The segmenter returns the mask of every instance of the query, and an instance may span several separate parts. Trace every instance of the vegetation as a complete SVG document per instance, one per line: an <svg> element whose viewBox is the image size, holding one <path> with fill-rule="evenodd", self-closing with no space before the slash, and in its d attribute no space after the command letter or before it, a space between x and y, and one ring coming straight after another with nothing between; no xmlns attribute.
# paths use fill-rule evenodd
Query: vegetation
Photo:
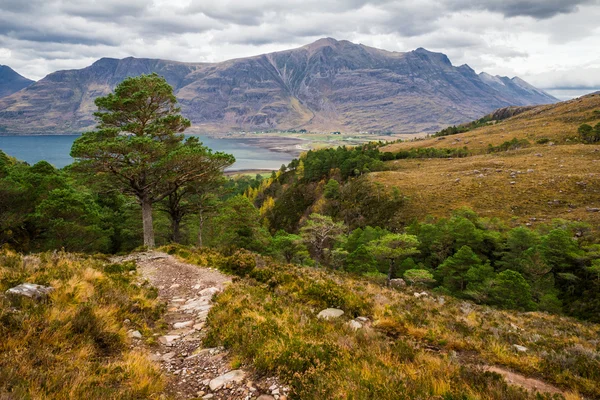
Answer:
<svg viewBox="0 0 600 400"><path fill-rule="evenodd" d="M46 302L0 297L0 398L7 394L10 398L95 399L126 399L157 398L164 388L164 379L158 367L149 360L147 354L139 348L131 348L126 329L137 329L147 338L151 338L163 312L163 305L156 300L156 289L133 284L135 263L111 264L107 259L79 256L62 252L42 253L36 256L23 256L7 250L0 251L0 292L23 282L50 285L55 289ZM123 320L130 320L129 325L123 326Z"/></svg>
<svg viewBox="0 0 600 400"><path fill-rule="evenodd" d="M552 397L532 394L513 386L508 386L498 374L484 371L483 365L500 365L525 374L541 376L565 390L569 398L600 395L596 381L600 367L595 340L600 332L598 326L542 313L519 313L500 311L439 295L417 300L410 287L405 291L385 289L376 280L353 277L347 274L280 264L271 259L257 256L254 268L243 272L245 279L239 280L217 298L217 304L210 312L205 346L225 345L236 356L253 364L261 373L276 373L293 387L293 398L354 398L358 399L441 398L527 399ZM169 246L166 250L198 265L228 265L228 259L209 249L198 250ZM316 318L316 312L327 307L338 307L346 312L341 319L329 321ZM358 316L368 317L365 329L352 330L346 322ZM528 350L526 354L515 351L512 344L526 345Z"/></svg>

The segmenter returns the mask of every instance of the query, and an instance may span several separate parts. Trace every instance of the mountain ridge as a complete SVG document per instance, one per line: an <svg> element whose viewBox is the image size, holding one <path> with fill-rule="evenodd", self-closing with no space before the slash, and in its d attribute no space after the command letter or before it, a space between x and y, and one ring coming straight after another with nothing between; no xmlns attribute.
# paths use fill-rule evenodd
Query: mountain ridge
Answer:
<svg viewBox="0 0 600 400"><path fill-rule="evenodd" d="M129 57L122 59L102 58L84 69L57 71L21 91L0 99L0 133L15 134L81 132L95 127L93 98L108 94L125 77L154 72L163 76L172 85L181 105L182 113L191 120L196 131L219 132L242 130L303 129L315 131L338 131L406 132L435 131L448 124L465 122L502 107L556 102L555 98L517 78L497 77L490 84L467 65L454 67L446 55L421 48L408 52L392 52L342 40L324 38L298 48L215 63L196 63Z"/></svg>

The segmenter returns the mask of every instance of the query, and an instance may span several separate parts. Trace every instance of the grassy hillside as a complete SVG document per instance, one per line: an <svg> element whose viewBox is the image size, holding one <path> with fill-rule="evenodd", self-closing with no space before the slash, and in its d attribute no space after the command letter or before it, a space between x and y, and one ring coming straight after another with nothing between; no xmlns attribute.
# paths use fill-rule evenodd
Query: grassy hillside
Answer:
<svg viewBox="0 0 600 400"><path fill-rule="evenodd" d="M600 225L600 213L589 210L600 208L600 146L579 144L577 129L583 123L594 125L600 121L600 95L592 95L554 105L540 106L511 118L467 132L449 136L390 144L380 150L394 152L418 148L446 148L457 149L465 147L474 155L465 158L402 160L389 161L386 165L390 171L370 173L371 180L385 185L398 187L402 193L408 197L408 205L405 209L405 220L420 219L428 215L442 216L459 207L468 206L483 216L495 216L505 219L516 218L516 222L536 224L556 217L591 222L595 227ZM529 142L518 149L488 153L489 145L498 146L515 138Z"/></svg>
<svg viewBox="0 0 600 400"><path fill-rule="evenodd" d="M561 394L545 394L546 398L563 396L568 399L599 397L600 359L597 341L600 326L567 318L534 312L522 313L496 310L445 296L434 295L418 298L412 293L420 290L415 287L397 290L383 288L380 281L323 270L279 264L268 258L256 257L256 267L245 258L225 258L212 251L198 251L170 246L167 251L177 254L184 260L201 265L218 265L244 276L217 298L217 304L209 315L207 345L224 345L242 360L253 363L259 371L278 374L293 387L293 398L308 399L408 399L423 398L450 399L532 399L536 396L518 387L507 385L500 375L488 371L493 366L504 372L510 369L525 376L541 379L553 384ZM326 307L338 307L346 313L335 321L319 319L315 314ZM353 330L347 323L358 316L368 318L360 329ZM513 345L525 346L528 350L520 353Z"/></svg>
<svg viewBox="0 0 600 400"><path fill-rule="evenodd" d="M163 391L164 381L158 366L150 362L145 352L132 346L127 333L129 329L140 330L147 338L161 315L163 306L156 300L156 290L134 285L130 271L135 271L135 264L110 264L107 259L87 257L66 253L43 253L36 256L22 256L9 251L0 251L0 356L0 398L15 399L155 399ZM3 295L6 290L24 282L53 286L54 290L46 302L37 302L28 299L12 300Z"/></svg>

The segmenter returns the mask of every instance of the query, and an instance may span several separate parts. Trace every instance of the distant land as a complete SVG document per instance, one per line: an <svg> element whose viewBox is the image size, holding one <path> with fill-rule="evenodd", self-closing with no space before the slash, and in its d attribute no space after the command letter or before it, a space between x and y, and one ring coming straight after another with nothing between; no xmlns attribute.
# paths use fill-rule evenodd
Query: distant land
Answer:
<svg viewBox="0 0 600 400"><path fill-rule="evenodd" d="M37 82L25 85L23 89L0 98L0 134L57 134L78 133L94 127L94 98L107 94L126 77L155 72L165 77L173 87L181 105L182 113L192 121L194 132L210 133L221 132L303 129L315 132L339 131L344 132L405 133L432 132L444 127L473 120L502 107L556 103L558 99L517 77L511 78L477 73L466 64L455 68L445 54L431 52L421 48L408 52L391 52L345 41L326 38L300 48L217 63L187 63L164 60L132 58L119 59L103 58L83 69L54 72Z"/></svg>

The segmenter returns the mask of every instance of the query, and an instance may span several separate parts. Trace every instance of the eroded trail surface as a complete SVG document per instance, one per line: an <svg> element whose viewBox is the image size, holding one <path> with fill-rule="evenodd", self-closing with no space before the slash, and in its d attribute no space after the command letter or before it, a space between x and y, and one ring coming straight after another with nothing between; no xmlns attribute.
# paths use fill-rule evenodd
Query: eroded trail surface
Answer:
<svg viewBox="0 0 600 400"><path fill-rule="evenodd" d="M203 398L208 399L285 400L288 389L279 384L276 378L260 377L245 369L232 369L228 353L222 348L203 348L202 343L204 325L212 303L213 296L223 290L232 279L214 269L199 267L181 262L168 254L156 252L146 252L133 254L115 261L133 260L137 263L142 279L146 279L159 290L159 297L167 303L168 309L164 318L170 327L168 333L158 337L158 346L152 348L152 358L161 365L162 370L169 376L168 393L177 399Z"/></svg>

